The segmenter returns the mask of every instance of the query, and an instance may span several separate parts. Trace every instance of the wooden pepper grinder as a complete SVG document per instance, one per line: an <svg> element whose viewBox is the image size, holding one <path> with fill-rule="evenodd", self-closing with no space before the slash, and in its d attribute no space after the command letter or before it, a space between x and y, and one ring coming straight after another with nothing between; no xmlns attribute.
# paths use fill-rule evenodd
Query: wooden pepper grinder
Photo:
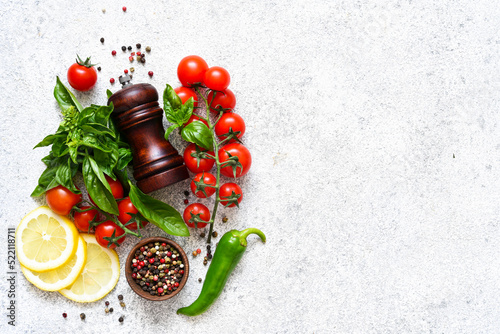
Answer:
<svg viewBox="0 0 500 334"><path fill-rule="evenodd" d="M137 181L137 185L143 192L148 193L188 178L189 174L183 163L183 159L164 137L165 131L162 124L163 110L159 107L157 90L151 85L146 83L136 84L131 84L129 75L119 77L123 88L112 95L108 101L108 105L112 102L114 106L114 110L111 116L119 130L131 147L133 158L134 177Z"/></svg>

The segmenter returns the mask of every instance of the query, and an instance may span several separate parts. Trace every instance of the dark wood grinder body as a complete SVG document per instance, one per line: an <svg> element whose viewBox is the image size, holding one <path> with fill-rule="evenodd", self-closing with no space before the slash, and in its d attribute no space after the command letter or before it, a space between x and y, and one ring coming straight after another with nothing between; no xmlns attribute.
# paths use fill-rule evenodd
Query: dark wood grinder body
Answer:
<svg viewBox="0 0 500 334"><path fill-rule="evenodd" d="M165 131L162 124L163 110L159 107L157 90L151 85L143 83L133 85L129 84L111 96L108 101L108 105L112 102L114 106L114 110L111 116L120 132L131 147L133 158L134 177L137 181L137 185L143 192L148 193L188 178L189 174L183 163L183 159L168 141L164 137Z"/></svg>

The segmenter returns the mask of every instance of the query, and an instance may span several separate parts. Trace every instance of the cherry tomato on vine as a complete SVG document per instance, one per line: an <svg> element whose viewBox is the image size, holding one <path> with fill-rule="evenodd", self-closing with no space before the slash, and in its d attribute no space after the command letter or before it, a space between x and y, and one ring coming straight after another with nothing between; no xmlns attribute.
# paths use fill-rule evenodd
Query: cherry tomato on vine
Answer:
<svg viewBox="0 0 500 334"><path fill-rule="evenodd" d="M71 212L72 207L82 200L82 194L75 194L65 187L61 185L59 185L51 189L46 192L46 200L49 207L52 211L58 214L63 215L67 215Z"/></svg>
<svg viewBox="0 0 500 334"><path fill-rule="evenodd" d="M230 76L229 72L225 69L221 67L217 66L213 66L208 69L205 73L204 79L204 83L207 88L218 91L223 91L229 86L230 82Z"/></svg>
<svg viewBox="0 0 500 334"><path fill-rule="evenodd" d="M208 124L207 121L204 120L199 117L198 115L192 114L192 115L188 121L184 126L186 126L196 120L199 121L203 122L208 128Z"/></svg>
<svg viewBox="0 0 500 334"><path fill-rule="evenodd" d="M118 179L114 180L110 177L106 175L105 176L106 180L110 186L112 194L115 199L120 199L124 197L124 190L122 185ZM89 194L89 198L91 202L95 205L95 203Z"/></svg>
<svg viewBox="0 0 500 334"><path fill-rule="evenodd" d="M199 214L200 219L201 219L208 222L210 219L210 212L208 208L204 205L200 203L193 203L186 207L183 214L183 218L188 227L194 228L196 223L188 221L194 216ZM206 226L208 224L204 223L197 223L197 228L202 228Z"/></svg>
<svg viewBox="0 0 500 334"><path fill-rule="evenodd" d="M74 214L74 223L77 228L81 231L86 232L88 232L89 228L89 222L93 220L98 214L97 210L92 209L88 211L82 212L75 211ZM90 206L83 206L79 208L82 210L90 209Z"/></svg>
<svg viewBox="0 0 500 334"><path fill-rule="evenodd" d="M103 222L96 227L95 233L95 237L98 243L103 247L108 247L109 241L103 238L108 237L112 237L113 233L115 233L115 237L119 237L123 235L123 237L117 240L118 244L122 244L125 239L125 233L123 229L110 220ZM111 244L108 248L112 249L116 248L116 244Z"/></svg>
<svg viewBox="0 0 500 334"><path fill-rule="evenodd" d="M221 140L226 138L225 134L229 133L230 129L234 132L241 132L237 136L237 138L241 138L245 132L246 127L243 118L237 114L233 113L226 113L222 115L219 121L215 126L215 133Z"/></svg>
<svg viewBox="0 0 500 334"><path fill-rule="evenodd" d="M226 145L219 149L218 154L219 161L223 164L228 161L228 163L225 167L221 168L221 173L225 176L232 178L236 177L240 177L246 174L250 169L252 160L250 152L246 147L241 144L237 143L231 143ZM236 167L236 173L233 172L233 168L232 166ZM237 157L237 163L235 158L230 158L230 156Z"/></svg>
<svg viewBox="0 0 500 334"><path fill-rule="evenodd" d="M229 89L227 89L222 92L217 92L213 98L214 92L211 91L207 97L207 100L210 104L210 111L217 114L220 112L217 109L223 108L221 109L229 109L223 112L231 112L235 107L236 103L236 99L234 93Z"/></svg>
<svg viewBox="0 0 500 334"><path fill-rule="evenodd" d="M216 179L214 175L210 173L204 172L196 175L191 182L190 186L192 191L195 195L196 196L200 198L204 198L212 196L215 192L215 188L207 186L203 186L206 185L216 186ZM201 180L201 186L205 190L206 195L204 194L202 190L200 190L196 191L197 187L196 183L199 183Z"/></svg>
<svg viewBox="0 0 500 334"><path fill-rule="evenodd" d="M118 207L119 211L118 220L129 229L132 230L137 230L138 227L136 222L126 225L129 221L131 219L131 215L129 213L135 214L139 213L137 209L131 201L129 197L126 197L126 198L122 200L118 203ZM145 221L141 223L142 227L145 227L148 223L149 222Z"/></svg>
<svg viewBox="0 0 500 334"><path fill-rule="evenodd" d="M241 188L235 183L225 183L220 187L219 192L219 196L221 199L221 204L226 207L232 207L236 206L236 203L232 203L228 206L229 201L223 201L223 199L228 199L229 196L232 196L233 191L235 195L240 195L237 200L238 203L241 203L243 197Z"/></svg>
<svg viewBox="0 0 500 334"><path fill-rule="evenodd" d="M191 154L197 154L197 147L194 143L190 143L185 150L183 155L185 164L190 171L194 173L207 172L211 170L215 163L215 159L210 159L200 158L198 164L197 158L192 156ZM206 150L200 147L198 147L199 152L205 152L213 156L214 156L214 152Z"/></svg>
<svg viewBox="0 0 500 334"><path fill-rule="evenodd" d="M186 57L181 60L178 66L177 73L179 80L183 86L190 87L194 84L199 83L203 83L205 73L208 69L208 65L204 59L195 55L191 55Z"/></svg>
<svg viewBox="0 0 500 334"><path fill-rule="evenodd" d="M91 89L95 84L97 80L97 73L95 69L93 64L90 63L90 57L88 57L84 63L77 55L78 58L74 64L69 67L67 74L67 78L70 85L75 89L79 91L87 91Z"/></svg>
<svg viewBox="0 0 500 334"><path fill-rule="evenodd" d="M193 106L196 107L198 106L198 97L195 91L189 88L182 86L174 89L174 90L180 98L183 104L190 98L192 97L194 101Z"/></svg>

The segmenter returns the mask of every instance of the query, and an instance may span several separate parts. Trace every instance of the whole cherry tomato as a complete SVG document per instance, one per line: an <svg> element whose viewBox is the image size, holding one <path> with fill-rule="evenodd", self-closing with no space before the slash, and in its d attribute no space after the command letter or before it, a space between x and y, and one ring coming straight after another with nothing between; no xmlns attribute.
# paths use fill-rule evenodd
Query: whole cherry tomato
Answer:
<svg viewBox="0 0 500 334"><path fill-rule="evenodd" d="M215 133L221 140L226 138L225 134L229 133L230 129L234 132L241 132L237 136L237 138L241 138L245 132L246 127L243 118L237 114L233 113L224 113L218 122L215 126Z"/></svg>
<svg viewBox="0 0 500 334"><path fill-rule="evenodd" d="M67 215L71 212L72 207L82 200L82 194L75 194L65 187L61 185L59 185L51 189L46 192L46 200L49 207L52 211L58 214L63 215Z"/></svg>
<svg viewBox="0 0 500 334"><path fill-rule="evenodd" d="M84 63L79 57L74 64L69 67L67 74L67 78L70 85L75 89L79 91L87 91L91 89L95 84L97 80L97 73L95 69L93 64L90 63L90 58L89 56Z"/></svg>
<svg viewBox="0 0 500 334"><path fill-rule="evenodd" d="M132 230L137 230L138 227L136 222L126 225L129 221L131 219L131 215L129 213L135 214L139 213L136 207L134 206L129 197L124 198L126 199L121 200L118 204L119 213L118 220L129 229ZM142 227L145 227L148 223L149 222L145 221L141 223Z"/></svg>
<svg viewBox="0 0 500 334"><path fill-rule="evenodd" d="M229 160L230 155L238 157L238 163L241 164L236 166L236 173L234 173L232 165L228 165L222 168L221 169L221 173L225 176L233 178L236 177L240 177L246 174L250 170L252 160L251 155L249 151L246 147L241 144L237 143L232 143L225 145L218 151L219 162L223 163Z"/></svg>
<svg viewBox="0 0 500 334"><path fill-rule="evenodd" d="M199 214L200 219L201 219L208 222L210 219L210 212L208 208L204 205L200 203L193 203L186 207L183 214L183 218L188 227L194 228L196 223L188 221L194 216ZM197 223L197 228L202 228L206 226L208 224L204 223Z"/></svg>
<svg viewBox="0 0 500 334"><path fill-rule="evenodd" d="M229 86L230 82L230 77L229 72L225 69L221 67L217 66L213 66L208 69L205 73L204 79L204 83L207 88L218 91L223 91Z"/></svg>
<svg viewBox="0 0 500 334"><path fill-rule="evenodd" d="M81 212L75 211L74 214L74 223L75 225L80 231L87 232L89 231L89 222L93 220L98 214L97 210L92 209L87 211ZM79 208L82 210L90 209L92 207L88 206L83 206Z"/></svg>
<svg viewBox="0 0 500 334"><path fill-rule="evenodd" d="M235 183L225 183L220 187L219 192L219 196L221 199L221 204L226 207L233 207L237 205L234 202L229 205L228 206L229 201L222 201L225 197L226 199L233 194L240 195L238 199L237 200L238 203L241 203L243 197L241 188Z"/></svg>
<svg viewBox="0 0 500 334"><path fill-rule="evenodd" d="M192 97L194 101L193 106L196 107L198 106L198 99L197 95L195 91L189 88L182 86L174 89L174 90L180 98L183 104L190 98Z"/></svg>
<svg viewBox="0 0 500 334"><path fill-rule="evenodd" d="M192 191L195 195L196 196L200 198L204 198L212 196L215 192L215 188L206 186L204 189L206 195L200 190L196 191L197 188L196 183L200 182L201 180L202 184L214 186L216 185L216 179L214 175L210 173L206 172L203 172L196 175L191 182L190 187Z"/></svg>
<svg viewBox="0 0 500 334"><path fill-rule="evenodd" d="M203 119L201 119L198 115L194 114L192 114L192 115L188 121L184 126L186 126L196 120L199 121L203 122L208 128L208 122Z"/></svg>
<svg viewBox="0 0 500 334"><path fill-rule="evenodd" d="M207 97L207 100L210 104L210 111L214 113L218 114L220 108L229 110L223 110L226 112L231 112L235 107L236 103L236 99L234 93L229 89L227 89L222 92L217 92L213 98L214 92L211 91Z"/></svg>
<svg viewBox="0 0 500 334"><path fill-rule="evenodd" d="M110 186L112 194L115 199L120 199L124 197L124 190L122 185L118 179L114 180L110 177L106 175L105 176L106 180ZM89 194L89 198L91 202L95 205L95 203Z"/></svg>
<svg viewBox="0 0 500 334"><path fill-rule="evenodd" d="M210 159L200 158L198 162L196 157L193 157L192 154L197 154L197 147L194 143L190 143L185 150L183 155L185 164L190 171L194 173L207 172L211 170L215 163L215 159ZM206 150L198 146L198 150L201 152L205 152L213 156L214 156L214 152Z"/></svg>
<svg viewBox="0 0 500 334"><path fill-rule="evenodd" d="M181 60L178 66L177 72L179 80L183 86L190 87L194 84L199 84L203 83L205 73L208 69L208 65L204 59L200 57L195 55L191 55L186 57Z"/></svg>
<svg viewBox="0 0 500 334"><path fill-rule="evenodd" d="M117 240L117 244L122 244L125 239L125 233L123 229L110 220L103 222L96 227L95 233L95 237L98 243L103 247L108 247L112 249L116 248L116 244L109 245L109 241L103 238L107 237L111 237L115 232L115 237L119 237L123 235L123 237Z"/></svg>

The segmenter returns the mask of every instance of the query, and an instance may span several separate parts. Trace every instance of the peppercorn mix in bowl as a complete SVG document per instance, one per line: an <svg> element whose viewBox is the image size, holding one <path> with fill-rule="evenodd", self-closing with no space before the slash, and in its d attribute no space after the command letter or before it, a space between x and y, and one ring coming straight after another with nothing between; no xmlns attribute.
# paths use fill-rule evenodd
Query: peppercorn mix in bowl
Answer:
<svg viewBox="0 0 500 334"><path fill-rule="evenodd" d="M132 249L127 258L125 271L127 280L132 290L142 297L149 300L158 301L170 299L182 290L188 278L189 272L189 264L187 256L181 247L176 243L170 239L159 237L151 237L141 241Z"/></svg>

